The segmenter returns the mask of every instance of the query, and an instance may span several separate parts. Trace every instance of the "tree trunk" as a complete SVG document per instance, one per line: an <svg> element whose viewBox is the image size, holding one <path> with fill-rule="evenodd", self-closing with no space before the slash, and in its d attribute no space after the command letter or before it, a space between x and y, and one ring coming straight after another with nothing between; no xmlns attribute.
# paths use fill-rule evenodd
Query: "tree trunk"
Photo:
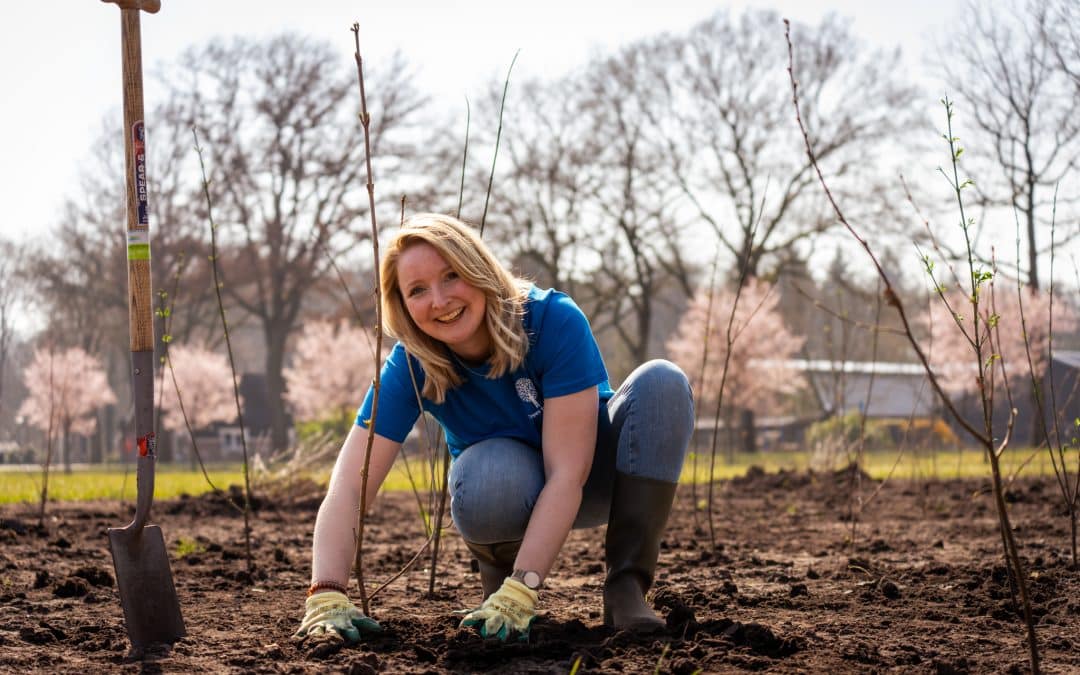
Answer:
<svg viewBox="0 0 1080 675"><path fill-rule="evenodd" d="M284 396L285 384L282 371L283 367L286 336L284 330L267 330L266 380L267 384L267 403L269 407L271 440L273 451L280 451L286 449L288 442L288 428L285 409Z"/></svg>
<svg viewBox="0 0 1080 675"><path fill-rule="evenodd" d="M70 424L64 424L62 434L62 460L64 467L64 472L69 475L72 472L71 463L71 443Z"/></svg>
<svg viewBox="0 0 1080 675"><path fill-rule="evenodd" d="M116 440L115 437L115 413L116 409L113 404L109 404L104 407L103 422L103 442L105 455L107 459L113 457L113 452L118 449L114 445ZM120 454L122 459L122 452Z"/></svg>
<svg viewBox="0 0 1080 675"><path fill-rule="evenodd" d="M740 426L741 448L743 452L750 453L755 453L757 450L755 417L753 411L749 409L743 409L740 414Z"/></svg>
<svg viewBox="0 0 1080 675"><path fill-rule="evenodd" d="M103 461L103 446L101 417L102 413L101 409L97 409L95 413L96 420L94 432L90 437L90 462L93 464L101 464Z"/></svg>

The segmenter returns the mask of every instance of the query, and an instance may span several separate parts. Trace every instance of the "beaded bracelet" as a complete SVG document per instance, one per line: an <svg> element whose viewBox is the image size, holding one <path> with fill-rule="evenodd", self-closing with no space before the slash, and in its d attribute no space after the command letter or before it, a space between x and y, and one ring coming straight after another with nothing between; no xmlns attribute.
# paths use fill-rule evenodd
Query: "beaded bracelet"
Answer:
<svg viewBox="0 0 1080 675"><path fill-rule="evenodd" d="M321 590L333 590L347 595L348 590L346 585L330 581L317 581L310 586L307 592L307 596L309 597Z"/></svg>

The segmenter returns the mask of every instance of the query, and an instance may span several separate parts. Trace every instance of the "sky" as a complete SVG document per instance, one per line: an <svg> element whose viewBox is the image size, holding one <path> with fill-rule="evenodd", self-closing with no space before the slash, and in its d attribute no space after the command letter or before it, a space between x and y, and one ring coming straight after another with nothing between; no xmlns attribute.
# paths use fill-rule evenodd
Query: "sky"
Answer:
<svg viewBox="0 0 1080 675"><path fill-rule="evenodd" d="M160 13L141 15L146 109L150 109L163 93L152 77L155 64L173 61L187 47L217 36L245 35L258 36L293 30L321 37L341 46L343 56L352 55L351 22L361 23L362 54L369 62L400 47L418 70L419 85L437 98L447 97L457 106L493 77L501 78L515 51L521 49L515 73L560 73L583 61L594 48L602 50L662 30L681 30L721 8L772 7L791 19L815 22L828 10L852 17L855 33L881 46L900 45L915 58L923 46L923 38L958 0L912 0L902 3L878 0L719 3L699 0L627 3L623 0L552 0L542 3L435 1L360 2L353 0L314 0L283 2L272 0L163 0ZM58 3L18 3L7 8L0 30L0 132L2 139L0 236L17 239L37 236L56 224L64 196L76 190L78 172L107 115L121 116L120 21L117 6L91 0L64 0ZM147 120L149 151L153 152L153 120Z"/></svg>
<svg viewBox="0 0 1080 675"><path fill-rule="evenodd" d="M362 53L368 64L400 47L418 72L418 85L437 101L464 108L465 96L476 97L493 77L501 79L516 50L521 49L515 74L559 74L584 61L593 50L604 50L656 32L681 30L725 7L737 12L748 6L775 9L788 18L815 23L828 11L852 18L855 34L881 47L901 46L917 71L927 36L958 9L962 0L832 0L710 2L702 0L637 0L549 0L540 4L487 0L396 0L392 2L360 2L356 0L162 0L161 12L141 18L146 110L150 110L164 93L153 77L155 65L174 61L185 48L218 36L265 36L291 30L323 38L340 47L345 58L351 57L353 44L349 26L359 21ZM78 175L107 116L121 117L120 9L94 0L16 3L7 7L0 28L0 131L4 161L0 163L0 237L19 241L44 236L59 223L65 197L78 193ZM153 152L153 119L147 119L148 149Z"/></svg>

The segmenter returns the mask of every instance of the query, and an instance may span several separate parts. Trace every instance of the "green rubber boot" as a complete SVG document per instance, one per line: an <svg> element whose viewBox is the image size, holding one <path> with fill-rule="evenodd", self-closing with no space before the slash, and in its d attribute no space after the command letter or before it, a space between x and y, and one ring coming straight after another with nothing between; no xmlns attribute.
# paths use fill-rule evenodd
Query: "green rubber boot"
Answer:
<svg viewBox="0 0 1080 675"><path fill-rule="evenodd" d="M606 539L606 553L607 573L603 593L604 623L615 628L644 632L650 632L664 628L667 624L650 608L644 597L653 582L659 549L676 490L676 484L650 478L633 476L616 472Z"/></svg>
<svg viewBox="0 0 1080 675"><path fill-rule="evenodd" d="M512 574L514 561L521 545L521 540L491 544L477 544L466 540L465 544L477 561L481 580L483 599L485 599L500 588L505 578Z"/></svg>

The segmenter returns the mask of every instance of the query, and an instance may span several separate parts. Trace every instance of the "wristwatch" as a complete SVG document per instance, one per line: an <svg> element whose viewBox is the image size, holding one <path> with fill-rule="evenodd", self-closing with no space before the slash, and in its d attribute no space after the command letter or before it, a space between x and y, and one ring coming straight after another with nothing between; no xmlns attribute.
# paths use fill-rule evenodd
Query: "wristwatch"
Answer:
<svg viewBox="0 0 1080 675"><path fill-rule="evenodd" d="M538 571L515 569L512 574L511 577L524 585L531 590L535 591L539 589L541 585L541 579Z"/></svg>

